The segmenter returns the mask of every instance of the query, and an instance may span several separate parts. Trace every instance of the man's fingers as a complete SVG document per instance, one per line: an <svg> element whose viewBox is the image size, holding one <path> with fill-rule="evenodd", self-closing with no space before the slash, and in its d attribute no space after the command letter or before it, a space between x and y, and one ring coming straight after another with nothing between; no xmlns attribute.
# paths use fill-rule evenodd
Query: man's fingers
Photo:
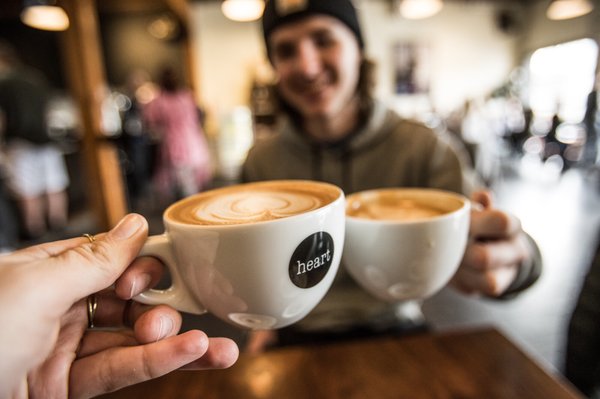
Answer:
<svg viewBox="0 0 600 399"><path fill-rule="evenodd" d="M70 248L49 259L40 260L36 266L39 270L38 279L44 283L39 286L48 288L50 296L54 297L53 293L58 289L64 290L67 308L73 302L90 294L101 290L111 285L133 260L139 252L147 236L147 222L141 215L131 214L121 220L114 229L103 235L91 243L84 243Z"/></svg>
<svg viewBox="0 0 600 399"><path fill-rule="evenodd" d="M474 202L480 205L480 207L485 208L483 209L491 208L493 204L493 200L491 192L486 190L480 190L482 191L477 191L472 194L471 199Z"/></svg>
<svg viewBox="0 0 600 399"><path fill-rule="evenodd" d="M490 296L496 296L502 294L514 280L524 259L528 257L527 239L522 235L518 235L509 240L478 242L470 242L460 267L453 279L452 284L458 289L466 293L480 293Z"/></svg>
<svg viewBox="0 0 600 399"><path fill-rule="evenodd" d="M520 220L512 215L497 209L485 209L483 210L471 212L470 235L475 239L496 239L509 237L518 233L521 229Z"/></svg>
<svg viewBox="0 0 600 399"><path fill-rule="evenodd" d="M514 235L521 230L521 225L519 219L503 211L493 208L493 200L491 192L485 190L473 192L471 199L474 204L472 208L470 228L470 236L476 239L490 239L505 238Z"/></svg>
<svg viewBox="0 0 600 399"><path fill-rule="evenodd" d="M77 360L71 370L69 391L74 398L92 397L161 376L192 362L203 356L209 348L209 338L201 331L189 331L183 334L150 344L131 347L116 348Z"/></svg>
<svg viewBox="0 0 600 399"><path fill-rule="evenodd" d="M134 301L125 301L118 298L113 291L104 291L96 296L97 300L97 308L94 319L94 325L99 328L105 327L110 328L119 327L134 328L138 341L142 343L154 342L165 337L175 335L181 327L181 316L179 312L172 308L166 305L150 306Z"/></svg>
<svg viewBox="0 0 600 399"><path fill-rule="evenodd" d="M114 347L120 347L133 346L139 344L135 338L132 331L123 329L118 331L98 330L87 331L83 337L77 353L77 358L83 358Z"/></svg>
<svg viewBox="0 0 600 399"><path fill-rule="evenodd" d="M141 257L134 260L130 267L119 277L115 283L115 290L118 296L123 299L130 299L148 289L156 286L161 279L164 271L164 267L158 259L151 257Z"/></svg>
<svg viewBox="0 0 600 399"><path fill-rule="evenodd" d="M4 256L2 260L4 264L22 264L45 259L57 256L66 251L82 245L89 244L89 240L85 237L77 237L74 238L50 242L36 245L21 249ZM100 234L95 237L100 238L104 234Z"/></svg>
<svg viewBox="0 0 600 399"><path fill-rule="evenodd" d="M223 369L230 367L235 363L239 355L239 349L235 342L228 338L214 337L216 338L209 338L209 347L206 353L200 358L182 367L183 369L190 370Z"/></svg>
<svg viewBox="0 0 600 399"><path fill-rule="evenodd" d="M518 270L516 266L507 266L491 270L481 271L464 268L459 269L453 278L451 284L459 290L467 294L481 294L492 297L501 295L510 285L515 278Z"/></svg>
<svg viewBox="0 0 600 399"><path fill-rule="evenodd" d="M514 265L519 265L528 255L528 249L526 239L519 235L508 240L490 241L475 241L468 244L466 251L461 264L461 268L483 271Z"/></svg>
<svg viewBox="0 0 600 399"><path fill-rule="evenodd" d="M141 343L149 343L158 341L176 335L180 330L182 322L181 314L169 306L163 305L159 305L143 313L136 321L134 327L135 338Z"/></svg>
<svg viewBox="0 0 600 399"><path fill-rule="evenodd" d="M132 309L131 313L139 313L134 317L135 325L132 330L128 328L124 328L113 330L102 330L100 326L110 327L120 325L119 321L112 323L110 321L118 318L119 313L107 314L96 322L99 328L87 331L83 337L83 341L78 353L79 358L91 355L116 346L129 346L156 342L163 339L174 336L178 333L181 327L181 315L175 310L165 305L143 309L141 304L140 309L136 310ZM114 308L118 310L124 308L115 304ZM100 311L102 302L99 302L98 310ZM102 306L108 307L106 301ZM132 305L140 305L133 302Z"/></svg>

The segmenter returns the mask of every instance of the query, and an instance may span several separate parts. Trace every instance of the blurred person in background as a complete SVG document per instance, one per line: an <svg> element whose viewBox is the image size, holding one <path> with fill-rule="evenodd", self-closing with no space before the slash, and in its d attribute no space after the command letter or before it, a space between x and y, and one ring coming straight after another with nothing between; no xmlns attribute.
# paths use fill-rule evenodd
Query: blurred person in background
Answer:
<svg viewBox="0 0 600 399"><path fill-rule="evenodd" d="M64 158L60 149L50 137L47 122L47 109L51 94L50 88L40 72L22 64L13 48L3 41L0 45L0 117L3 121L2 137L5 147L9 187L16 200L21 215L25 238L34 239L44 235L48 229L57 230L65 228L68 217L68 200L67 191L69 179Z"/></svg>
<svg viewBox="0 0 600 399"><path fill-rule="evenodd" d="M363 190L384 187L428 187L448 190L472 195L473 201L481 205L473 210L470 233L471 239L460 267L451 283L462 292L497 298L508 298L530 286L540 275L541 261L537 245L521 228L519 219L493 207L491 194L486 191L475 191L471 170L463 164L460 148L454 146L448 136L434 131L419 123L403 119L373 97L373 65L365 58L363 37L356 12L350 0L306 1L272 0L267 2L262 21L267 53L277 76L277 91L285 120L279 134L256 143L249 153L243 168L243 180L302 179L322 180L338 185L348 194ZM260 351L270 344L286 344L311 343L389 333L397 334L427 328L419 303L414 301L391 304L384 303L364 292L341 267L331 289L314 311L298 323L277 332L263 331L251 333L247 346L248 351Z"/></svg>
<svg viewBox="0 0 600 399"><path fill-rule="evenodd" d="M179 81L177 74L173 68L167 67L161 71L158 83L160 90L156 98L146 105L143 111L144 121L151 133L155 136L159 143L158 158L156 162L154 179L158 188L159 194L166 203L198 192L207 187L211 181L213 172L210 152L205 135L200 122L200 113L191 90L183 86Z"/></svg>
<svg viewBox="0 0 600 399"><path fill-rule="evenodd" d="M0 144L0 254L12 251L17 246L19 239L19 224L17 219L15 216L14 208L8 188L7 181L7 168L2 146ZM0 131L4 130L0 126Z"/></svg>
<svg viewBox="0 0 600 399"><path fill-rule="evenodd" d="M566 148L566 144L560 141L557 136L558 129L563 122L557 111L552 117L551 121L551 125L547 133L544 138L544 148L543 161L547 161L550 157L555 156L559 157L564 163L564 153Z"/></svg>
<svg viewBox="0 0 600 399"><path fill-rule="evenodd" d="M532 109L524 106L522 109L523 118L523 122L519 129L510 132L508 139L510 144L511 152L515 155L522 156L524 152L524 145L527 140L532 137L531 130L534 118L534 114Z"/></svg>
<svg viewBox="0 0 600 399"><path fill-rule="evenodd" d="M153 154L154 147L151 136L146 125L143 120L143 107L156 96L154 85L145 71L136 68L128 75L124 90L127 101L122 113L122 128L121 143L125 156L124 167L130 203L133 209L137 209L140 201L146 198L149 193L149 182L152 176Z"/></svg>

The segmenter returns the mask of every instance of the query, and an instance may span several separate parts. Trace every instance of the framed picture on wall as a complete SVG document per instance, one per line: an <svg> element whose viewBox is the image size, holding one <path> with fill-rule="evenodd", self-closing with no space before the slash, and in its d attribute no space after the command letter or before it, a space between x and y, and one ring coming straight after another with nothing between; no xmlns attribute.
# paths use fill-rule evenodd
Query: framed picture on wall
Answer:
<svg viewBox="0 0 600 399"><path fill-rule="evenodd" d="M394 93L400 95L420 94L428 92L430 76L429 47L425 45L412 42L399 42L393 44L392 51Z"/></svg>

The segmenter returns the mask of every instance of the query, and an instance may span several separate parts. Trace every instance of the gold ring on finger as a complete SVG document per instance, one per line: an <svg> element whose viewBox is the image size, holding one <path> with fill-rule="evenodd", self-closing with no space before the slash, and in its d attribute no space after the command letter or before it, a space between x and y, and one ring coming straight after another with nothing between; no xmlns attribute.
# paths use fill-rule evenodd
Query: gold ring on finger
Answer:
<svg viewBox="0 0 600 399"><path fill-rule="evenodd" d="M94 319L98 305L96 295L92 294L87 297L86 304L87 302L87 307L88 327L89 329L94 328Z"/></svg>
<svg viewBox="0 0 600 399"><path fill-rule="evenodd" d="M84 237L88 239L90 243L94 243L96 241L95 236L91 234L86 233L82 235L84 236Z"/></svg>

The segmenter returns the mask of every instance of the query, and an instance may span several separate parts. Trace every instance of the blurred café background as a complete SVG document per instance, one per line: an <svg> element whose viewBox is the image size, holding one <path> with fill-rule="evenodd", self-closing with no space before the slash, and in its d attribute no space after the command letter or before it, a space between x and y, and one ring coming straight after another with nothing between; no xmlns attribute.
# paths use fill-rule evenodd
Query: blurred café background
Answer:
<svg viewBox="0 0 600 399"><path fill-rule="evenodd" d="M600 122L586 124L586 115L594 115L598 109L588 110L588 95L595 89L600 35L600 1L562 0L569 6L583 6L582 15L561 15L560 1L532 0L440 0L430 16L424 9L411 10L408 0L357 0L366 40L367 55L377 63L377 94L407 117L418 119L439 130L449 130L465 143L478 175L494 190L499 206L520 216L526 230L540 243L546 271L537 285L514 300L500 302L465 297L447 289L424 303L424 310L431 323L440 330L492 322L542 362L560 371L563 366L566 325L591 257L600 224L600 174L596 133ZM162 232L161 214L165 207L151 186L152 161L141 171L126 143L140 119L129 118L135 99L143 105L155 96L157 75L164 66L174 67L193 91L212 156L215 174L211 186L236 183L239 167L252 143L269 135L277 122L272 96L273 75L265 54L259 22L243 15L239 21L225 16L226 2L214 0L3 0L0 10L0 39L12 44L25 64L42 71L54 90L48 117L50 132L65 157L70 180L68 226L39 237L25 237L17 226L17 239L5 251L40 242L107 230L128 211L136 211L148 217L153 235ZM26 6L43 4L60 6L68 26L33 27L24 21ZM151 137L143 148L151 160L156 146ZM246 7L253 1L239 0Z"/></svg>

